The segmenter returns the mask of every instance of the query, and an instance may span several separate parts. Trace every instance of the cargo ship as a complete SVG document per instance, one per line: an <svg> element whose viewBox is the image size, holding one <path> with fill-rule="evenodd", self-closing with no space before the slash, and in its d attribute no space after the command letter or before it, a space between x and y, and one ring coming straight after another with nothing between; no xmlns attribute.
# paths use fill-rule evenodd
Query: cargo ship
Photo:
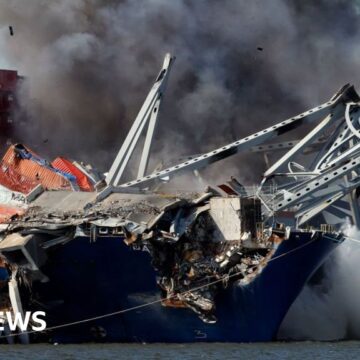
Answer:
<svg viewBox="0 0 360 360"><path fill-rule="evenodd" d="M358 116L360 100L352 85L345 85L328 101L303 113L206 153L189 157L173 166L148 172L148 164L153 136L174 58L167 54L161 69L109 171L104 175L89 165L60 157L50 163L23 144L12 144L2 159L0 168L1 262L0 303L3 310L9 309L14 314L40 310L46 313L47 328L43 331L10 331L4 318L3 342L54 342L59 343L102 342L254 342L274 340L282 320L307 281L334 249L345 240L341 225L347 220L359 225L357 194L360 178L358 174L360 141ZM248 188L233 177L219 186L209 186L201 192L168 192L162 186L184 171L198 170L235 154L241 151L277 154L275 162L267 168L259 185ZM145 129L145 137L136 180L124 182L128 162ZM295 136L300 133L302 138L280 142L271 141L284 134ZM297 131L304 126L307 134Z"/></svg>

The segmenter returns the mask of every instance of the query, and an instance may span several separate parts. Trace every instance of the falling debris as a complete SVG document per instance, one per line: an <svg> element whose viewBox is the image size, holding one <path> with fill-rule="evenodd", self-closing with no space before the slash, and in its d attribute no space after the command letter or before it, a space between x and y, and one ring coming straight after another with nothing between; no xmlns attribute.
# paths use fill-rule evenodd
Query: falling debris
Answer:
<svg viewBox="0 0 360 360"><path fill-rule="evenodd" d="M261 47L257 47L258 52L259 51L263 51L263 48Z"/></svg>
<svg viewBox="0 0 360 360"><path fill-rule="evenodd" d="M14 31L12 26L9 26L9 31L11 36L14 36Z"/></svg>

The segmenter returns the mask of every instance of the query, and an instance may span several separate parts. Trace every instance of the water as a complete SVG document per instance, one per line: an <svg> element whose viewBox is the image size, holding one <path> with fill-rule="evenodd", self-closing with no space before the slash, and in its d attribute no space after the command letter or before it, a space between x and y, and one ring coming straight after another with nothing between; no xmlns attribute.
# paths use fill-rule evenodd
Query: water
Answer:
<svg viewBox="0 0 360 360"><path fill-rule="evenodd" d="M106 360L119 359L144 360L148 359L157 360L164 359L168 360L189 359L199 360L226 359L254 359L258 360L267 359L279 359L302 360L311 358L311 360L322 359L357 359L360 354L360 341L349 341L347 342L303 342L283 343L279 342L269 343L245 344L159 344L148 345L128 344L107 344L101 345L97 344L75 345L34 345L26 346L18 345L0 345L0 359L17 360L33 359L40 360L70 360L74 359L87 360Z"/></svg>

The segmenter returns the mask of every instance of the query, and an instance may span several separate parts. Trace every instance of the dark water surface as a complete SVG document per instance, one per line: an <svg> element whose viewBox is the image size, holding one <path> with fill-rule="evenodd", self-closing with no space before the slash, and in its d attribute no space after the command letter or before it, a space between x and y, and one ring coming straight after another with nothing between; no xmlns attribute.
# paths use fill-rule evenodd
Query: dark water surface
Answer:
<svg viewBox="0 0 360 360"><path fill-rule="evenodd" d="M261 359L288 359L292 360L317 359L360 359L360 341L347 342L304 342L282 343L234 344L160 344L145 345L123 344L107 344L101 345L97 344L75 345L36 345L26 346L18 345L0 346L0 359L23 360L23 359L50 360L56 359L67 360L78 359L89 360L126 359L165 359L169 360L182 359L206 360L217 359Z"/></svg>

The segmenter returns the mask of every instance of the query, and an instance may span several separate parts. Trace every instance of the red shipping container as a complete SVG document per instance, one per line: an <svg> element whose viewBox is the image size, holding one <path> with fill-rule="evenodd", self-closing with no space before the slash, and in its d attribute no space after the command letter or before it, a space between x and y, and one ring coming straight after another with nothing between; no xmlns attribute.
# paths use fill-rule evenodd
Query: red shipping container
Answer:
<svg viewBox="0 0 360 360"><path fill-rule="evenodd" d="M71 190L72 188L69 180L57 173L29 159L23 159L19 157L15 151L15 145L11 145L5 154L0 164L0 183L10 189L24 193L29 193L28 189L33 189L36 185L40 184L47 190L62 190L66 189ZM29 152L36 156L29 148L24 148Z"/></svg>
<svg viewBox="0 0 360 360"><path fill-rule="evenodd" d="M75 176L76 178L77 184L82 191L93 191L94 189L92 183L88 177L79 169L68 160L64 158L60 157L57 157L51 164L53 167L64 172L69 173Z"/></svg>
<svg viewBox="0 0 360 360"><path fill-rule="evenodd" d="M25 210L21 208L13 207L14 206L1 205L0 208L0 223L6 223L14 216L19 215L19 216L24 214L25 212Z"/></svg>

